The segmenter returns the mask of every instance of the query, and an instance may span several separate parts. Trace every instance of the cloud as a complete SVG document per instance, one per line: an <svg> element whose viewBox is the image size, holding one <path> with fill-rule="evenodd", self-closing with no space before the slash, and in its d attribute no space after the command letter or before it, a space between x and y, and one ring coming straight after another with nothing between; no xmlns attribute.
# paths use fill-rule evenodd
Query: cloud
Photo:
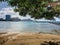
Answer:
<svg viewBox="0 0 60 45"><path fill-rule="evenodd" d="M27 17L20 16L18 12L14 12L13 8L14 9L15 8L9 7L5 8L2 8L2 10L0 10L0 18L4 18L5 20L5 15L11 15L11 17L19 17L21 19L30 19L34 20L32 17L31 19L29 15L25 16ZM53 21L51 20L47 20L44 18L40 19L36 19L39 21ZM54 17L56 21L60 21L60 18Z"/></svg>
<svg viewBox="0 0 60 45"><path fill-rule="evenodd" d="M60 18L56 17L54 17L56 21L60 21Z"/></svg>
<svg viewBox="0 0 60 45"><path fill-rule="evenodd" d="M0 18L4 18L5 20L5 15L11 15L11 17L19 17L21 19L27 19L31 17L27 15L26 17L20 16L18 12L14 12L13 8L14 9L15 8L9 7L5 8L2 8L0 11Z"/></svg>
<svg viewBox="0 0 60 45"><path fill-rule="evenodd" d="M14 9L15 8L8 6L7 2L3 2L1 3L0 1L0 18L4 18L5 20L5 15L11 15L11 17L19 17L21 19L30 19L34 20L32 17L31 19L29 15L25 16L27 17L20 16L18 12L14 12L13 8ZM39 21L49 21L51 20L47 20L44 18L40 19L37 20ZM60 19L56 17L55 16L56 21L60 21Z"/></svg>
<svg viewBox="0 0 60 45"><path fill-rule="evenodd" d="M15 13L13 10L13 8L2 8L2 10L0 12L0 17L5 17L5 15L9 15L14 16L18 13Z"/></svg>
<svg viewBox="0 0 60 45"><path fill-rule="evenodd" d="M3 8L10 7L10 5L9 7L7 2L0 2L0 10Z"/></svg>

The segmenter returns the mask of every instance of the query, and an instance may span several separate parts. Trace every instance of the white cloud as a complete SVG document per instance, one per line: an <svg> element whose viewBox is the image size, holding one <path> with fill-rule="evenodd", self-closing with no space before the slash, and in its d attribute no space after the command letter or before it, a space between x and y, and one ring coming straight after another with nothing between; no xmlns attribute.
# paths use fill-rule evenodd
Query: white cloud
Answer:
<svg viewBox="0 0 60 45"><path fill-rule="evenodd" d="M50 21L52 20L47 20L44 18L40 19L35 19L38 21Z"/></svg>
<svg viewBox="0 0 60 45"><path fill-rule="evenodd" d="M10 17L19 17L21 19L29 19L27 18L34 20L34 18L29 18L31 17L27 15L26 17L21 16L20 17L18 12L14 12L13 9L15 9L7 5L9 4L7 2L3 2L1 3L0 1L0 18L4 18L5 20L5 15L7 15L7 14L12 16ZM47 20L44 18L40 19L37 20L39 21L49 21L51 20ZM56 21L60 21L60 19L56 17L55 16ZM54 0L54 1L55 1L56 0Z"/></svg>
<svg viewBox="0 0 60 45"><path fill-rule="evenodd" d="M0 18L4 18L5 20L5 15L11 15L11 17L19 17L21 19L29 19L27 18L34 20L32 17L31 19L29 15L25 16L27 17L20 16L18 12L14 12L13 8L14 9L15 8L8 7L6 8L2 8L0 11ZM44 18L40 19L37 20L39 21L49 21L51 20L47 20ZM56 21L60 21L60 19L55 17Z"/></svg>
<svg viewBox="0 0 60 45"><path fill-rule="evenodd" d="M54 17L56 21L60 21L60 18Z"/></svg>
<svg viewBox="0 0 60 45"><path fill-rule="evenodd" d="M26 19L31 18L27 15L26 17L20 16L18 12L14 12L13 8L9 7L7 8L2 8L2 10L0 12L0 18L4 18L5 20L5 15L11 15L11 17L18 17L22 19Z"/></svg>

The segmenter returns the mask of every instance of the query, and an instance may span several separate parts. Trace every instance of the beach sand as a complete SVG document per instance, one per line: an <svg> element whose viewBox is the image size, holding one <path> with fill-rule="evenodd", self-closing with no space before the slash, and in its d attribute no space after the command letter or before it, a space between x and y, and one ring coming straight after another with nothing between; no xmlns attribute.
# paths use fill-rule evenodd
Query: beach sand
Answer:
<svg viewBox="0 0 60 45"><path fill-rule="evenodd" d="M54 34L49 34L39 33L41 34L37 33L9 33L7 34L1 34L0 37L0 45L44 45L42 43L51 41L54 42L59 42L59 45L60 45L60 35Z"/></svg>

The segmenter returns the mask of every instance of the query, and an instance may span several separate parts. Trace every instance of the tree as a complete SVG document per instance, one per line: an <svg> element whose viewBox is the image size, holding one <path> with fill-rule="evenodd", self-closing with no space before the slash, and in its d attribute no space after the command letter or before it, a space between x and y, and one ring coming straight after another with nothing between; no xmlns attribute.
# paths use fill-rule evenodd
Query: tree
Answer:
<svg viewBox="0 0 60 45"><path fill-rule="evenodd" d="M60 4L58 5L57 5L55 9L56 13L56 16L59 17L60 13Z"/></svg>
<svg viewBox="0 0 60 45"><path fill-rule="evenodd" d="M9 0L0 0L0 2L7 1Z"/></svg>
<svg viewBox="0 0 60 45"><path fill-rule="evenodd" d="M15 7L14 11L16 12L20 12L18 13L22 16L26 16L27 14L31 16L32 18L39 19L45 17L43 18L50 19L54 19L55 13L54 14L54 9L50 9L53 11L49 12L50 11L46 9L45 11L46 5L49 3L47 2L52 2L52 0L8 0L9 4L14 7Z"/></svg>

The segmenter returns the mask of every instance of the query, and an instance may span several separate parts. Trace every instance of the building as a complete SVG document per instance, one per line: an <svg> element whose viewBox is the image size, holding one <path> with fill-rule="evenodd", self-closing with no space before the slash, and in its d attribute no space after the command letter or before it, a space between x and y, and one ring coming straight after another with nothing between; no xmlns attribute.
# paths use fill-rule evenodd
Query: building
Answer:
<svg viewBox="0 0 60 45"><path fill-rule="evenodd" d="M15 18L11 18L11 21L20 21L22 20L17 17L13 17Z"/></svg>
<svg viewBox="0 0 60 45"><path fill-rule="evenodd" d="M12 20L11 19L11 16L10 15L6 15L6 16L5 20L8 21Z"/></svg>
<svg viewBox="0 0 60 45"><path fill-rule="evenodd" d="M34 21L30 19L22 19L24 20L20 20L23 21Z"/></svg>
<svg viewBox="0 0 60 45"><path fill-rule="evenodd" d="M0 18L0 21L6 21L2 18Z"/></svg>

